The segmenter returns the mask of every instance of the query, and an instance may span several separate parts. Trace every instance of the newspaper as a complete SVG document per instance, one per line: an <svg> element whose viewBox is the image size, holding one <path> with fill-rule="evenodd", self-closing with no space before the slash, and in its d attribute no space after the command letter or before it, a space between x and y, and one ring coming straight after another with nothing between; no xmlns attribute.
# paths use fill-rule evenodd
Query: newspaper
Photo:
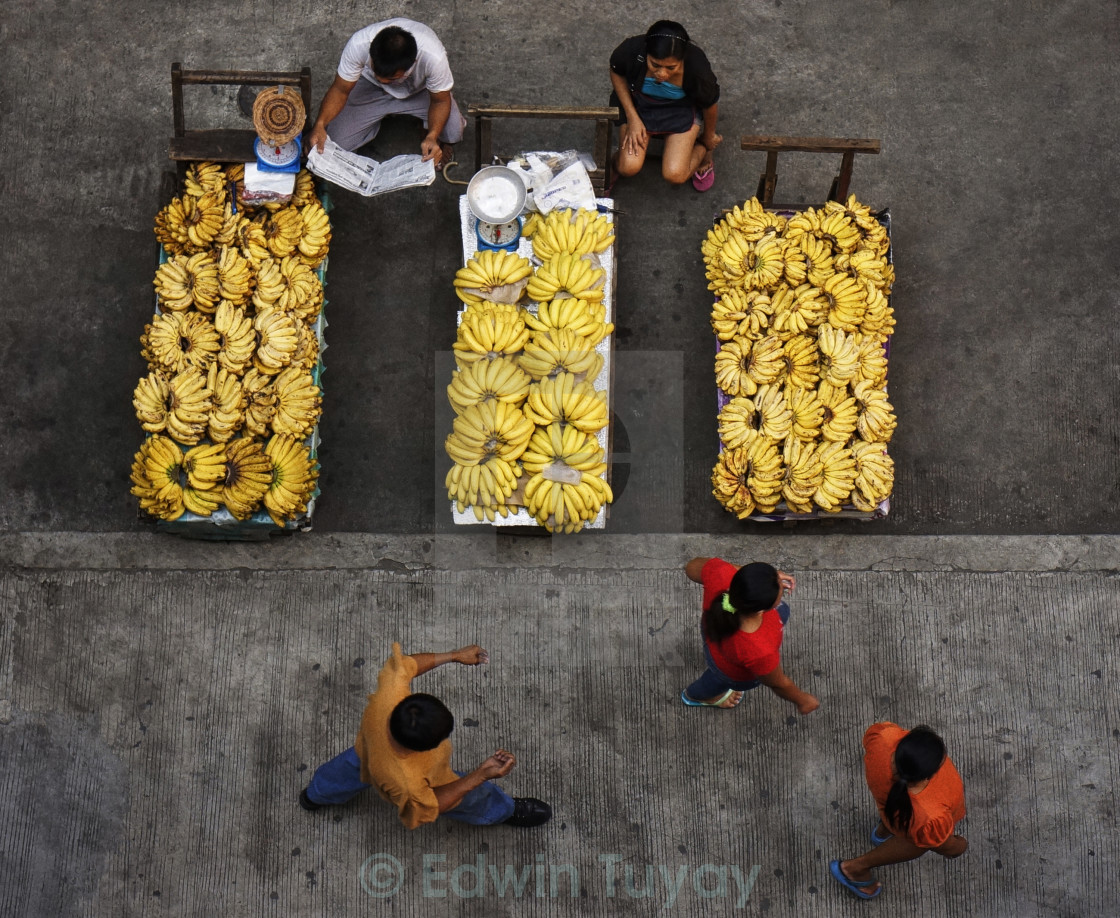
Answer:
<svg viewBox="0 0 1120 918"><path fill-rule="evenodd" d="M371 196L407 188L432 185L436 178L434 159L423 162L421 156L416 154L401 155L379 163L372 159L344 150L328 138L321 154L313 145L309 153L307 163L309 169L318 176L364 196Z"/></svg>

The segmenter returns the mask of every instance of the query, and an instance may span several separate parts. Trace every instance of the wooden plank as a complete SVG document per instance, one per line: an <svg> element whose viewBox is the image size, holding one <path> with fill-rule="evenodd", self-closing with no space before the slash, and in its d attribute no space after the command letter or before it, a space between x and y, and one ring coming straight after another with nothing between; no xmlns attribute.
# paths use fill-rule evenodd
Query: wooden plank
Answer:
<svg viewBox="0 0 1120 918"><path fill-rule="evenodd" d="M592 120L604 118L617 119L619 115L618 107L563 107L541 106L488 106L470 105L467 114L478 116L497 117L544 118L580 119Z"/></svg>
<svg viewBox="0 0 1120 918"><path fill-rule="evenodd" d="M289 85L301 85L302 71L248 71L226 70L183 70L182 75L183 84L226 84L235 85L239 84L258 85L274 84Z"/></svg>
<svg viewBox="0 0 1120 918"><path fill-rule="evenodd" d="M880 152L880 140L875 139L803 137L794 137L763 135L754 135L741 137L741 149L756 151L845 153L850 151L859 153L876 154Z"/></svg>
<svg viewBox="0 0 1120 918"><path fill-rule="evenodd" d="M254 143L257 136L254 130L244 130L218 129L193 131L186 133L183 137L172 137L169 144L169 158L178 161L249 162L255 161Z"/></svg>
<svg viewBox="0 0 1120 918"><path fill-rule="evenodd" d="M854 154L851 150L844 154L842 159L841 170L834 180L833 186L830 192L829 200L838 201L844 201L847 197L853 169Z"/></svg>
<svg viewBox="0 0 1120 918"><path fill-rule="evenodd" d="M490 165L493 154L492 145L492 134L493 122L491 118L478 116L476 120L476 156L475 171L480 170L485 165Z"/></svg>
<svg viewBox="0 0 1120 918"><path fill-rule="evenodd" d="M299 82L301 93L301 98L307 118L313 120L311 112L312 97L311 94L311 68L306 66L300 69L299 78Z"/></svg>

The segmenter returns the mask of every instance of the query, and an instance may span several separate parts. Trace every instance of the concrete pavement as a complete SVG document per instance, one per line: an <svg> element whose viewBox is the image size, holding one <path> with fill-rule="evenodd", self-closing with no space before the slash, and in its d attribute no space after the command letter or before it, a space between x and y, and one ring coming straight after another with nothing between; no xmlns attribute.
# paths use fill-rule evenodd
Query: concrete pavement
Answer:
<svg viewBox="0 0 1120 918"><path fill-rule="evenodd" d="M578 915L725 914L856 915L869 906L849 899L827 876L828 859L861 852L875 814L860 773L860 732L877 719L929 723L942 733L967 785L969 853L949 864L933 855L882 871L886 915L1108 916L1120 901L1115 793L1120 725L1113 658L1120 642L1115 537L1032 540L676 537L557 539L550 558L538 552L546 542L307 535L272 545L197 545L166 538L5 535L0 695L11 711L0 731L1 914L28 916L320 916L345 914ZM304 813L294 799L316 765L351 742L365 699L393 639L409 650L446 649L476 640L492 651L488 668L443 667L415 683L443 697L457 715L454 765L471 767L500 745L516 751L520 764L504 782L513 794L537 793L556 806L553 823L533 831L440 824L408 834L373 796L334 812ZM803 719L762 688L731 712L685 709L676 696L703 664L696 629L699 592L680 572L684 559L711 553L773 559L799 577L784 653L786 671L823 701L821 710Z"/></svg>

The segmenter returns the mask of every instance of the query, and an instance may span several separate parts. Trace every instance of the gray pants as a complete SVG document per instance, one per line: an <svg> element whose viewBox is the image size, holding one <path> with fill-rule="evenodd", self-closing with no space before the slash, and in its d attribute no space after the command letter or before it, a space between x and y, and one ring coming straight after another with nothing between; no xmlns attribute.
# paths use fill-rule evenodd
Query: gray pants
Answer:
<svg viewBox="0 0 1120 918"><path fill-rule="evenodd" d="M388 114L404 114L419 118L427 128L430 97L426 90L402 99L395 98L364 77L359 77L349 96L343 109L327 127L328 136L343 149L353 151L372 140L378 133L382 119ZM445 143L454 144L462 140L465 123L453 95L451 101L451 112L439 140Z"/></svg>

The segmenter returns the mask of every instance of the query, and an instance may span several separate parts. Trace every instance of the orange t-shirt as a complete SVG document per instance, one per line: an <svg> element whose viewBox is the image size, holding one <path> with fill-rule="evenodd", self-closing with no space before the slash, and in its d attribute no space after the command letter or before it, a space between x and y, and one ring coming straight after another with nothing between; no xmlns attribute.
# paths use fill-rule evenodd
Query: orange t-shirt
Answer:
<svg viewBox="0 0 1120 918"><path fill-rule="evenodd" d="M438 801L432 788L456 781L459 777L450 769L451 744L448 738L431 750L400 755L390 741L389 721L391 713L400 701L412 694L410 683L418 667L412 657L403 655L399 643L393 643L391 656L378 675L377 690L368 696L368 701L354 746L361 764L360 780L376 787L382 797L397 806L401 821L409 830L436 820L439 814Z"/></svg>
<svg viewBox="0 0 1120 918"><path fill-rule="evenodd" d="M929 849L938 847L952 837L956 823L966 815L963 782L953 763L947 758L922 791L910 793L913 813L907 837L918 847ZM869 727L863 736L865 775L867 784L876 802L884 825L893 830L885 815L886 800L894 780L891 771L894 753L899 742L909 731L889 722L880 722Z"/></svg>

